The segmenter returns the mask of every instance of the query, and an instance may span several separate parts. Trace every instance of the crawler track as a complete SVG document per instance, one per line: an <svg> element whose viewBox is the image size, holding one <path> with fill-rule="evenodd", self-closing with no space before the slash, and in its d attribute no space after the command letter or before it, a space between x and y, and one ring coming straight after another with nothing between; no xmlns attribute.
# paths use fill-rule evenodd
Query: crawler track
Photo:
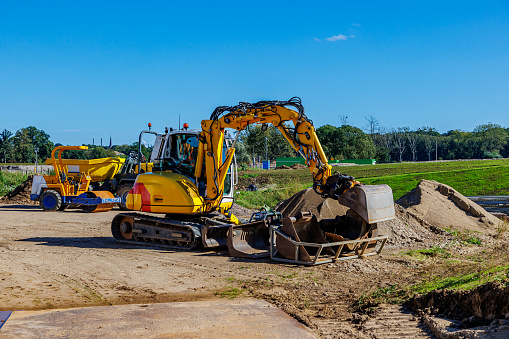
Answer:
<svg viewBox="0 0 509 339"><path fill-rule="evenodd" d="M167 218L160 218L137 213L119 213L112 221L111 228L112 234L116 241L125 243L145 245L149 243L156 246L174 249L190 250L198 247L202 245L201 238L201 229L202 225L198 223L175 220Z"/></svg>

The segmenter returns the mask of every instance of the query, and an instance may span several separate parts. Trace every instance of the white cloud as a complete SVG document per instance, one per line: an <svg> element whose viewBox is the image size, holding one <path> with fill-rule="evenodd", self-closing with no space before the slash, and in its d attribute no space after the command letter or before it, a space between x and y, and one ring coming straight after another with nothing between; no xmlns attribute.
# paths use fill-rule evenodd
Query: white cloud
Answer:
<svg viewBox="0 0 509 339"><path fill-rule="evenodd" d="M314 40L319 42L322 40L320 39L315 37Z"/></svg>
<svg viewBox="0 0 509 339"><path fill-rule="evenodd" d="M352 22L352 26L361 27L361 24L353 23Z"/></svg>
<svg viewBox="0 0 509 339"><path fill-rule="evenodd" d="M334 36L326 38L326 40L331 41L333 41L346 40L350 38L354 38L356 36L352 35L346 36L342 34L339 34Z"/></svg>

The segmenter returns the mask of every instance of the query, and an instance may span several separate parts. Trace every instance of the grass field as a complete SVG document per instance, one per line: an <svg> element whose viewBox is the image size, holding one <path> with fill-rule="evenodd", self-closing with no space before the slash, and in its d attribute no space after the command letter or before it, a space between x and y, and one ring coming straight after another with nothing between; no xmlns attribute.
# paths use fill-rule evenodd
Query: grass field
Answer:
<svg viewBox="0 0 509 339"><path fill-rule="evenodd" d="M4 172L0 171L0 196L4 196L7 193L11 191L24 181L27 179L28 175L26 175L22 173L14 173Z"/></svg>
<svg viewBox="0 0 509 339"><path fill-rule="evenodd" d="M399 198L414 188L421 179L434 180L449 185L465 195L509 195L509 159L501 159L499 160L486 160L412 163L384 164L341 167L334 167L333 169L353 176L358 180L366 184L387 184L392 188L395 200ZM247 186L256 179L257 184L262 190L254 192L238 191L236 195L236 202L247 208L259 208L265 205L273 207L280 201L286 199L301 190L312 185L310 172L306 169L299 170L247 170L239 172L239 181L241 185ZM25 174L0 172L0 197L27 179Z"/></svg>
<svg viewBox="0 0 509 339"><path fill-rule="evenodd" d="M333 169L353 176L358 180L366 184L387 184L392 188L395 200L399 198L414 188L421 179L434 180L449 185L465 195L509 195L509 159L491 160L409 163L369 165L344 167L334 167ZM255 178L257 182L263 182L270 189L254 192L238 192L236 197L239 204L249 208L258 208L264 205L273 206L278 202L311 185L311 173L306 169L300 170L247 170L239 173L239 180L241 184L247 184Z"/></svg>

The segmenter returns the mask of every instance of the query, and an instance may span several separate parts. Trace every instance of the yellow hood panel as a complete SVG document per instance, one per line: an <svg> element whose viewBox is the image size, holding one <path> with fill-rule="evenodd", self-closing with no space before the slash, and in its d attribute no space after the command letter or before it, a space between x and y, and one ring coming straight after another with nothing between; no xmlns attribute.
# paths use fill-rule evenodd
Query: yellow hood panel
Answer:
<svg viewBox="0 0 509 339"><path fill-rule="evenodd" d="M199 196L197 187L194 182L185 176L176 173L168 172L157 172L153 173L148 173L139 175L133 188L128 194L126 204L127 208L133 210L158 213L181 214L194 214L201 213L203 208L203 198Z"/></svg>

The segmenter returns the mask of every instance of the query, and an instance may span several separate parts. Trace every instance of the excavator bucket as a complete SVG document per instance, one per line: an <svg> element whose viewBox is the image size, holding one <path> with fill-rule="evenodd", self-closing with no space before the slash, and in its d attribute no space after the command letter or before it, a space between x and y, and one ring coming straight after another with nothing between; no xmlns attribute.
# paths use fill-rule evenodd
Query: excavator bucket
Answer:
<svg viewBox="0 0 509 339"><path fill-rule="evenodd" d="M229 253L232 256L248 258L262 258L269 257L269 248L270 244L269 237L269 224L266 219L241 225L230 225L227 242Z"/></svg>
<svg viewBox="0 0 509 339"><path fill-rule="evenodd" d="M395 215L394 203L393 199L392 190L388 185L383 184L381 185L357 185L351 188L337 198L339 203L356 211L368 224L372 224L388 220L394 219Z"/></svg>
<svg viewBox="0 0 509 339"><path fill-rule="evenodd" d="M204 247L212 247L225 246L227 243L228 232L229 228L229 224L223 224L219 225L208 226L202 225L201 227L202 243Z"/></svg>

